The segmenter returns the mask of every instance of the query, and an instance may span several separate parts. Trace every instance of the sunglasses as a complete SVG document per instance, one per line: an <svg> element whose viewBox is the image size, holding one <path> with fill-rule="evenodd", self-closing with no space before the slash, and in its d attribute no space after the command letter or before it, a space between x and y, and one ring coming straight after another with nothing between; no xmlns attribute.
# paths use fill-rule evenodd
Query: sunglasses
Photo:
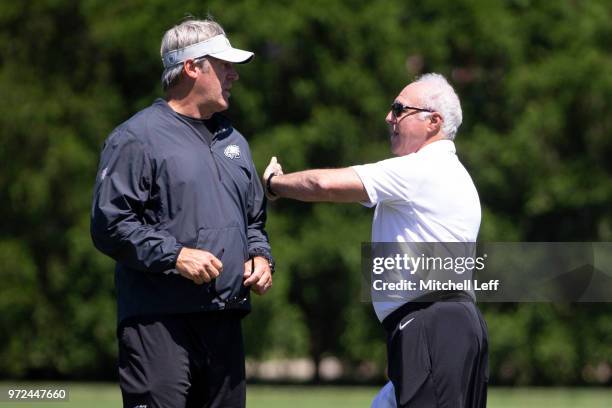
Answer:
<svg viewBox="0 0 612 408"><path fill-rule="evenodd" d="M419 108L406 105L404 105L400 102L394 101L391 106L391 111L394 117L399 117L405 111L410 109L421 112L434 112L433 110L429 109Z"/></svg>

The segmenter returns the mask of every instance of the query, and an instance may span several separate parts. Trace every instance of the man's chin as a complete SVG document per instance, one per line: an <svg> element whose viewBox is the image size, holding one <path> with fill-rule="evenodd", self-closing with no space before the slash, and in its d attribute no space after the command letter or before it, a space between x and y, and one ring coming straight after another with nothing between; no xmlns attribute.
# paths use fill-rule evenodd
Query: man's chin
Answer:
<svg viewBox="0 0 612 408"><path fill-rule="evenodd" d="M229 107L229 100L226 98L222 98L219 102L217 112L219 112L227 110Z"/></svg>
<svg viewBox="0 0 612 408"><path fill-rule="evenodd" d="M404 156L410 153L410 150L405 146L393 144L391 146L391 152L393 156L398 156L396 157Z"/></svg>

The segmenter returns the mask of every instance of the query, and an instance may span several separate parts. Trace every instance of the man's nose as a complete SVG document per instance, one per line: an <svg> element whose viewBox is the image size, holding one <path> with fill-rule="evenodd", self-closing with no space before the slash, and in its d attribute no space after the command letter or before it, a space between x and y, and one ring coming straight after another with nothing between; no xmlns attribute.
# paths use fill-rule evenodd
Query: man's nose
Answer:
<svg viewBox="0 0 612 408"><path fill-rule="evenodd" d="M396 120L396 119L392 113L390 110L386 116L385 121L390 125L391 125L395 124Z"/></svg>

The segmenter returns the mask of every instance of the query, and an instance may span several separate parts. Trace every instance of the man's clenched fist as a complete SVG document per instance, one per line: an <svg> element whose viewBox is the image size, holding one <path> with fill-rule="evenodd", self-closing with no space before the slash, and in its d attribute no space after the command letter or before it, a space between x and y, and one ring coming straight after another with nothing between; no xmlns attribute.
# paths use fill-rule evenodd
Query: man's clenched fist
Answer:
<svg viewBox="0 0 612 408"><path fill-rule="evenodd" d="M219 275L223 270L223 265L221 261L209 252L201 250L188 248L183 247L181 250L177 259L176 266L176 270L184 277L191 280L195 283L199 285L209 282L219 276Z"/></svg>

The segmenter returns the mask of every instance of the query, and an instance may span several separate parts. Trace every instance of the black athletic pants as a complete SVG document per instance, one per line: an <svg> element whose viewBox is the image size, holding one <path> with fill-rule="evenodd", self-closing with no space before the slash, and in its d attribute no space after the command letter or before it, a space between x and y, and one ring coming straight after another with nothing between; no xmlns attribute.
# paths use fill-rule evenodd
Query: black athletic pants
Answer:
<svg viewBox="0 0 612 408"><path fill-rule="evenodd" d="M477 408L486 407L488 375L488 339L486 325L479 310L467 294L455 294L443 301L420 303L407 303L387 317L383 323L387 331L388 365L388 373L394 387L398 407L438 408Z"/></svg>
<svg viewBox="0 0 612 408"><path fill-rule="evenodd" d="M246 404L244 353L241 328L241 316L235 312L206 312L202 313L129 318L122 322L118 329L119 353L119 380L125 408L196 408L243 408Z"/></svg>

